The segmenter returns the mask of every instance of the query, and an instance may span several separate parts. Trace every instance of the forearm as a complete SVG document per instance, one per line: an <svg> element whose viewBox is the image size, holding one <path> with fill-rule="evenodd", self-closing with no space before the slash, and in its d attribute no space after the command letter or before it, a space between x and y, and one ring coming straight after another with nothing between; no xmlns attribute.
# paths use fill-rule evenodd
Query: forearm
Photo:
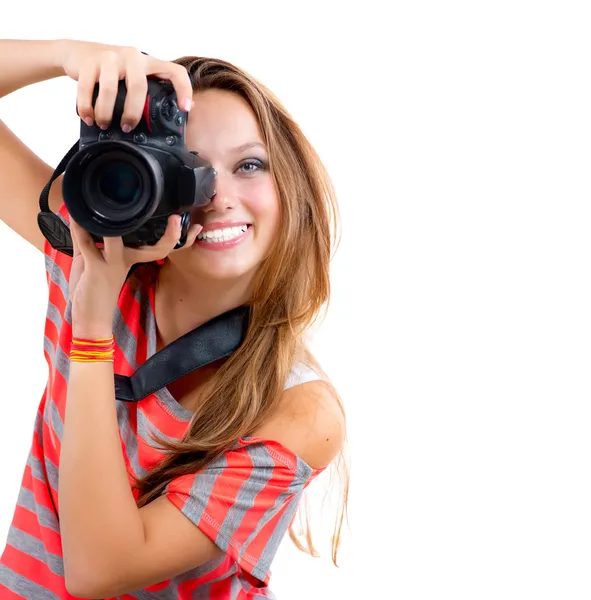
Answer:
<svg viewBox="0 0 591 600"><path fill-rule="evenodd" d="M118 429L112 363L85 363L71 362L67 398L65 423L60 456L59 477L59 508L65 572L70 582L86 578L91 574L109 572L113 564L120 564L129 548L138 547L145 540L143 524L131 490L122 450Z"/></svg>
<svg viewBox="0 0 591 600"><path fill-rule="evenodd" d="M0 40L0 98L30 84L65 75L62 65L63 40Z"/></svg>

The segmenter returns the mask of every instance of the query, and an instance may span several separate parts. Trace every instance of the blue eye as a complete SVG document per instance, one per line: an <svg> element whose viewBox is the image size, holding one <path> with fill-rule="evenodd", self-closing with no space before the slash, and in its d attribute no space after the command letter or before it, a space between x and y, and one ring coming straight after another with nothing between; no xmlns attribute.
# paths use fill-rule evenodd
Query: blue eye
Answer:
<svg viewBox="0 0 591 600"><path fill-rule="evenodd" d="M249 174L254 173L261 170L264 170L266 166L262 161L254 159L250 159L241 164L238 168L241 172L245 174ZM246 170L245 167L249 167Z"/></svg>

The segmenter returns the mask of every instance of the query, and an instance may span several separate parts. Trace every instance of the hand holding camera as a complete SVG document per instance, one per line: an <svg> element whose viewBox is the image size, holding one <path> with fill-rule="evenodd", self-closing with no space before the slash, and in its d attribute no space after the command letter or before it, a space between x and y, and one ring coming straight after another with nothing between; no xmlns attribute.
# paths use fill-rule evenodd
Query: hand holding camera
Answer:
<svg viewBox="0 0 591 600"><path fill-rule="evenodd" d="M181 215L181 234L176 248L182 247L189 239L192 211L209 203L215 194L215 169L195 152L188 151L184 142L186 121L192 102L192 86L186 69L180 65L155 59L132 48L65 40L61 58L65 73L78 81L77 108L81 120L80 141L75 153L67 157L63 185L64 202L71 217L97 242L103 242L105 237L121 237L125 246L134 247L156 244L165 233L169 216ZM63 230L56 236L56 220L44 211L42 202L39 225L46 238L56 247L55 239L63 236Z"/></svg>
<svg viewBox="0 0 591 600"><path fill-rule="evenodd" d="M119 81L125 80L127 95L119 126L135 128L141 119L147 92L147 77L152 76L170 81L173 85L181 108L187 112L191 109L193 91L186 69L174 63L160 60L142 53L134 47L116 46L71 40L62 40L62 62L65 73L78 82L77 104L80 117L90 126L94 120L100 128L105 129L111 125ZM92 100L96 82L100 90L94 106Z"/></svg>

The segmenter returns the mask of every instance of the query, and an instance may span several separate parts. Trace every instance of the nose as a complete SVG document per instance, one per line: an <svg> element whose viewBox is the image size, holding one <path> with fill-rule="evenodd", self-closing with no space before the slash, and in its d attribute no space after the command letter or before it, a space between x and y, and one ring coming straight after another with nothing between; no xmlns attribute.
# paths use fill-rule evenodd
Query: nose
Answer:
<svg viewBox="0 0 591 600"><path fill-rule="evenodd" d="M202 209L205 213L218 211L222 212L233 209L237 203L237 195L228 175L218 173L216 174L215 185L215 190L216 192L211 201L207 206Z"/></svg>

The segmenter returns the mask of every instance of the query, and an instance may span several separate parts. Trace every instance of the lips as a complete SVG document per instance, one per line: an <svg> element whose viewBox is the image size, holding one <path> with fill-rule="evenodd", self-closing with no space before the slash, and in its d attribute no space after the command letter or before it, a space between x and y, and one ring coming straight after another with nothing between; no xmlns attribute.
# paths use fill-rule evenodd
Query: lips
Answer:
<svg viewBox="0 0 591 600"><path fill-rule="evenodd" d="M235 247L240 244L251 235L251 231L252 227L247 224L243 223L244 224L213 228L211 226L205 231L202 230L194 243L195 247L216 251L224 250Z"/></svg>

